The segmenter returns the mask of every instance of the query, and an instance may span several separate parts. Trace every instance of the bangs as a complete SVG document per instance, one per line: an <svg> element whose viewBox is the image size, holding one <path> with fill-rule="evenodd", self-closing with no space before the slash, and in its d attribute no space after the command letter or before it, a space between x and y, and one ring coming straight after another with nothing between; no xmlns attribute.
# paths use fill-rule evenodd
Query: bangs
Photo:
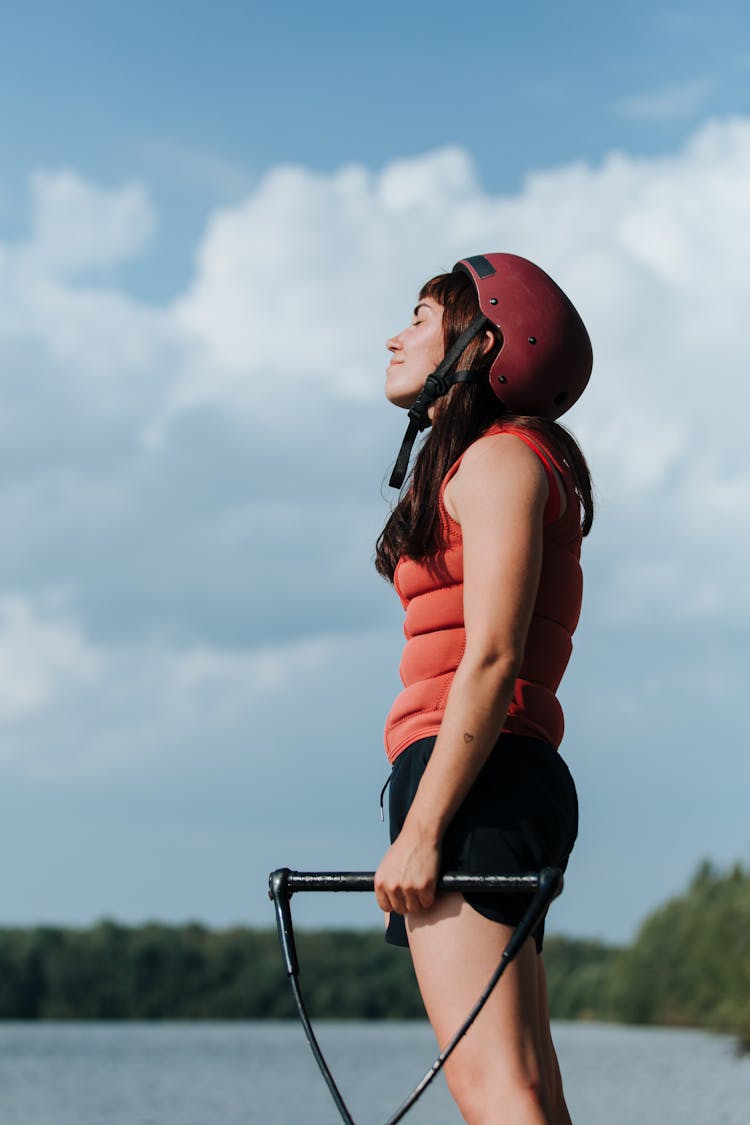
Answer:
<svg viewBox="0 0 750 1125"><path fill-rule="evenodd" d="M420 291L419 298L430 298L445 307L455 291L455 275L445 273L437 275L426 282Z"/></svg>
<svg viewBox="0 0 750 1125"><path fill-rule="evenodd" d="M444 309L443 322L443 330L445 349L449 349L461 333L468 327L479 311L478 301L475 288L469 276L462 271L439 274L427 281L420 291L419 298L430 298L438 303Z"/></svg>

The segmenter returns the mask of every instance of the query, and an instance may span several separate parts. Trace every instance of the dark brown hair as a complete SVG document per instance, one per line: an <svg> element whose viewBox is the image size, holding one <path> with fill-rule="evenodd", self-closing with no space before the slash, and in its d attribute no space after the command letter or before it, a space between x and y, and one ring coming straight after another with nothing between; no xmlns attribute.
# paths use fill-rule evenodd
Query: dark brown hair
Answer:
<svg viewBox="0 0 750 1125"><path fill-rule="evenodd" d="M510 414L495 396L488 381L455 385L445 396L436 402L430 431L417 456L406 485L377 542L375 564L378 572L391 582L399 558L406 555L419 561L436 554L441 545L441 527L439 517L439 490L448 471L469 446L486 432L493 423L501 421L536 432L549 443L563 464L570 470L581 509L583 535L588 534L593 521L593 500L591 479L585 459L573 436L558 423L539 418ZM426 283L418 298L430 297L443 307L443 341L445 353L479 313L476 291L469 277L462 272L438 275ZM495 342L487 351L485 334L481 331L467 346L456 366L462 370L488 370L502 343L498 330L494 330Z"/></svg>

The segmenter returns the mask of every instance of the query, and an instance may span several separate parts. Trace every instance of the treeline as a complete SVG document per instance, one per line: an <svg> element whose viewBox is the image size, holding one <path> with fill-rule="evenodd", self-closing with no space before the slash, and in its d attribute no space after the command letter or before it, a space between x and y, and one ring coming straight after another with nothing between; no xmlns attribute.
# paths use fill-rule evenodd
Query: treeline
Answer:
<svg viewBox="0 0 750 1125"><path fill-rule="evenodd" d="M736 1034L745 1050L750 1050L750 872L737 865L724 873L705 861L696 873L687 892L658 909L644 923L633 945L615 961L607 989L609 1010L625 1023L704 1027Z"/></svg>
<svg viewBox="0 0 750 1125"><path fill-rule="evenodd" d="M213 931L196 924L175 927L158 924L130 927L104 920L92 928L81 930L53 927L0 930L0 1019L287 1019L297 1014L282 964L276 931L238 928L227 931ZM407 954L386 946L381 933L349 931L301 932L296 935L304 994L311 1013L318 1017L370 1019L419 1017L424 1014Z"/></svg>
<svg viewBox="0 0 750 1125"><path fill-rule="evenodd" d="M129 927L107 920L85 930L50 927L0 930L0 1019L285 1019L295 1015L294 1003L282 966L275 931L246 929L213 931L196 924L176 927L157 924ZM724 873L704 862L685 894L666 904L647 919L632 946L622 950L594 942L550 936L544 943L553 1017L706 1027L735 1033L750 1047L750 874L738 866ZM317 1018L402 1019L422 1017L423 1010L407 953L385 946L381 933L349 931L301 932L297 936L303 988L311 1013Z"/></svg>
<svg viewBox="0 0 750 1125"><path fill-rule="evenodd" d="M750 872L738 864L722 872L706 860L699 868L686 892L658 909L646 919L631 946L616 952L594 946L587 957L581 943L575 943L576 964L569 973L558 948L550 962L550 989L558 1016L569 1018L592 1018L635 1024L699 1027L735 1034L743 1050L750 1051Z"/></svg>

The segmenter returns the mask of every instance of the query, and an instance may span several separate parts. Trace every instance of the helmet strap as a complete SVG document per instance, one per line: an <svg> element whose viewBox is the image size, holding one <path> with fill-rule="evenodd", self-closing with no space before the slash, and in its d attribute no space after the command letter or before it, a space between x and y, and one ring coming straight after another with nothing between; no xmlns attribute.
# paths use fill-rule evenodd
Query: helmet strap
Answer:
<svg viewBox="0 0 750 1125"><path fill-rule="evenodd" d="M489 320L481 313L458 338L435 370L427 378L425 384L408 413L409 421L389 483L389 487L400 488L405 478L413 446L418 434L430 425L429 409L436 400L445 395L456 383L477 383L486 380L486 372L476 371L458 371L448 374L451 367L458 359L468 344L478 333Z"/></svg>

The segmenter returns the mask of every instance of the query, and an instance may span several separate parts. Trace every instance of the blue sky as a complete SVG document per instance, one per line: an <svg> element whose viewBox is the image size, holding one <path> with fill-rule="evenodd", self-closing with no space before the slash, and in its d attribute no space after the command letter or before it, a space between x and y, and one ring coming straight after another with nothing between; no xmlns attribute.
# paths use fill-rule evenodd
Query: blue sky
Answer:
<svg viewBox="0 0 750 1125"><path fill-rule="evenodd" d="M347 3L172 3L81 3L4 4L4 53L0 84L4 138L2 218L7 231L22 230L29 217L24 184L30 168L69 165L105 184L142 176L159 208L159 229L148 253L120 273L122 283L158 298L180 289L208 214L217 203L237 200L274 164L291 163L329 172L351 161L376 169L389 160L456 143L469 149L487 190L515 190L529 171L579 160L596 162L614 149L645 156L673 148L707 117L749 111L748 14L742 2L627 3L605 6L592 2L467 3L458 9L442 0L425 8L392 2L369 6Z"/></svg>
<svg viewBox="0 0 750 1125"><path fill-rule="evenodd" d="M600 519L586 548L586 606L563 696L569 725L563 749L580 786L583 835L550 928L625 941L647 911L681 888L701 858L748 859L745 667L750 606L744 580L750 481L745 456L742 327L750 285L748 9L738 4L470 4L403 10L400 5L100 4L5 4L0 92L4 148L0 172L0 521L0 821L10 866L0 878L0 922L89 922L102 915L271 924L263 883L271 866L374 867L385 842L376 797L386 774L380 730L397 683L401 610L369 563L387 508L385 480L403 422L381 399L386 337L403 322L422 279L467 253L506 247L536 258L570 289L590 325L598 361L590 392L570 416L599 482ZM307 920L377 924L372 907L345 899L299 905Z"/></svg>

